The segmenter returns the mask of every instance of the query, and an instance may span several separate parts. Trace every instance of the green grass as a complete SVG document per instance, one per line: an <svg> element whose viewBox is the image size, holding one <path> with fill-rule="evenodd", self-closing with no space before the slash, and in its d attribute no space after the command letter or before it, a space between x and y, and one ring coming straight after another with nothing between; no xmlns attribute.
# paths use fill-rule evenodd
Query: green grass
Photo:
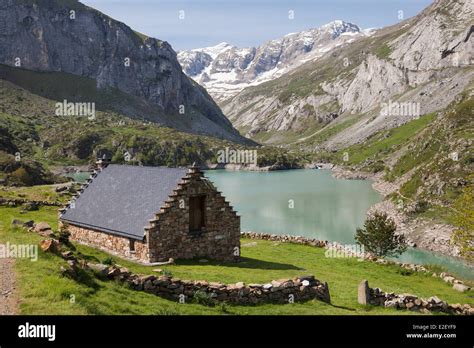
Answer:
<svg viewBox="0 0 474 348"><path fill-rule="evenodd" d="M417 152L408 152L403 155L397 162L393 167L388 178L391 179L402 176L409 171L425 163L432 161L433 158L439 151L441 144L435 137L434 140L427 145L427 147Z"/></svg>
<svg viewBox="0 0 474 348"><path fill-rule="evenodd" d="M344 120L334 125L330 124L313 135L310 136L301 143L309 146L323 143L327 140L334 135L355 124L358 120L358 116L356 114L355 116L351 116Z"/></svg>
<svg viewBox="0 0 474 348"><path fill-rule="evenodd" d="M467 294L458 293L440 279L418 273L402 275L398 266L390 265L381 265L366 261L360 262L354 259L333 259L324 257L324 249L284 243L277 243L265 241L254 241L242 239L243 262L237 264L216 262L200 263L192 260L178 261L176 265L162 267L180 279L202 279L227 283L234 283L239 281L264 283L274 279L288 278L300 275L313 274L318 279L328 282L332 299L332 306L316 300L298 304L249 306L227 306L224 313L265 315L286 314L316 315L327 314L380 314L384 315L401 314L416 314L412 312L359 305L357 301L357 286L362 279L368 279L371 286L398 293L406 292L425 297L435 295L451 303L465 303L474 304L474 299ZM20 298L20 314L150 314L155 315L178 314L224 314L221 306L211 308L197 304L179 304L147 293L134 291L118 283L101 281L96 279L85 279L82 283L60 276L59 266L65 262L58 257L40 252L38 261L32 262L26 259L17 259L15 267ZM43 237L23 230L11 228L10 223L13 218L30 219L37 221L46 221L56 228L57 224L55 208L43 208L39 211L19 215L19 208L0 208L0 241L21 244L38 244ZM103 261L110 257L107 253L85 246L78 246L78 250L90 260ZM117 262L135 272L153 274L152 268L113 257Z"/></svg>
<svg viewBox="0 0 474 348"><path fill-rule="evenodd" d="M392 52L391 48L386 44L384 44L382 45L376 49L374 53L376 54L378 58L383 59L388 59L390 55Z"/></svg>
<svg viewBox="0 0 474 348"><path fill-rule="evenodd" d="M422 183L421 176L421 172L416 172L418 173L414 174L412 178L403 185L402 185L400 189L400 193L404 196L409 198L413 197L416 193L418 188Z"/></svg>
<svg viewBox="0 0 474 348"><path fill-rule="evenodd" d="M37 186L23 187L1 187L0 192L0 197L8 198L13 199L25 199L35 201L39 201L56 202L65 203L71 199L71 195L69 194L60 195L54 190L54 186L48 185L35 185Z"/></svg>
<svg viewBox="0 0 474 348"><path fill-rule="evenodd" d="M431 123L437 115L433 113L421 117L389 131L382 131L371 137L368 141L361 144L354 145L341 151L349 153L349 162L355 164L360 163L367 159L382 153L392 152L400 146L408 141Z"/></svg>

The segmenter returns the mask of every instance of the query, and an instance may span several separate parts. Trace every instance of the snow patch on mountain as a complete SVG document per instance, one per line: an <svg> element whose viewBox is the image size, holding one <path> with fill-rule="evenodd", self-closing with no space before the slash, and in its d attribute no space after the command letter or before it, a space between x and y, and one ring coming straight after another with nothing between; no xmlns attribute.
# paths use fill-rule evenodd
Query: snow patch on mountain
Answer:
<svg viewBox="0 0 474 348"><path fill-rule="evenodd" d="M281 38L269 41L258 47L239 48L224 42L215 46L178 52L178 59L185 73L205 87L210 94L218 101L223 101L234 96L247 87L257 85L279 77L306 62L317 59L336 47L353 42L359 38L369 36L375 33L373 29L361 30L357 25L340 20L336 20L321 27L295 33L290 33Z"/></svg>

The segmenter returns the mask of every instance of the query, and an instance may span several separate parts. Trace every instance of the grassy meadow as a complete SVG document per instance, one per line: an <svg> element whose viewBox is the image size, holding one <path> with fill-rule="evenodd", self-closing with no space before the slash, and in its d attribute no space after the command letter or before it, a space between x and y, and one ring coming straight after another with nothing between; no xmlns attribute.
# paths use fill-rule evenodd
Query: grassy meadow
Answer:
<svg viewBox="0 0 474 348"><path fill-rule="evenodd" d="M325 258L323 249L291 244L241 239L243 261L239 263L200 262L196 260L177 261L175 265L160 267L173 276L182 279L217 281L225 283L235 283L241 281L248 283L265 283L271 280L311 274L320 280L328 282L332 300L331 305L315 300L304 303L281 305L238 306L224 305L209 307L195 303L180 304L143 292L134 291L119 283L91 278L80 282L61 276L59 268L66 263L60 257L39 251L38 261L33 262L28 259L17 259L15 266L20 304L20 314L45 315L73 314L86 315L116 315L120 314L139 315L194 315L201 314L220 315L224 314L263 315L400 315L419 314L414 312L359 305L357 301L357 286L362 279L368 279L370 286L398 293L410 293L427 298L434 295L451 303L474 304L473 296L457 292L440 279L427 274L416 273L408 274L396 265L383 265L355 259ZM12 219L47 221L55 230L57 227L57 207L43 207L38 211L20 213L20 208L1 207L0 212L0 243L37 244L44 238L36 234L11 225ZM90 247L78 245L76 250L92 261L105 262L111 255ZM118 264L128 267L131 271L146 274L159 274L152 271L157 267L144 266L112 256Z"/></svg>

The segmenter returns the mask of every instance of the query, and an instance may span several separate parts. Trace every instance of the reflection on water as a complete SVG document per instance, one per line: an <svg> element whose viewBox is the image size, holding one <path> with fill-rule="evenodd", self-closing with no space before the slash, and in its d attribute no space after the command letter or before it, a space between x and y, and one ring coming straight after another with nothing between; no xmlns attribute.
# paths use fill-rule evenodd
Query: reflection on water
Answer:
<svg viewBox="0 0 474 348"><path fill-rule="evenodd" d="M252 231L279 234L299 235L313 238L350 244L354 244L354 236L356 228L363 225L367 211L371 205L380 201L382 197L372 189L370 181L358 180L338 180L333 178L329 170L300 170L265 172L256 172L215 170L206 172L206 174L238 212L241 217L241 227L243 231ZM452 258L437 255L433 253L416 249L410 249L399 258L403 262L426 264L440 264L450 271L466 278L474 279L474 272L472 268Z"/></svg>

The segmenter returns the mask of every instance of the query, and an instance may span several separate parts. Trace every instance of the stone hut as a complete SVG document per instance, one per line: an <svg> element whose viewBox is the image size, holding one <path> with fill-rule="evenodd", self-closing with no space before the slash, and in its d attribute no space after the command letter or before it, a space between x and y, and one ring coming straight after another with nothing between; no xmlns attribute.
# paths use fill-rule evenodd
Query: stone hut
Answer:
<svg viewBox="0 0 474 348"><path fill-rule="evenodd" d="M105 166L94 173L74 200L64 209L60 210L60 224L69 231L71 240L107 251L113 254L145 263L150 263L166 261L170 258L176 259L207 258L232 262L240 257L240 218L221 194L197 167L185 168L150 167L111 164Z"/></svg>

